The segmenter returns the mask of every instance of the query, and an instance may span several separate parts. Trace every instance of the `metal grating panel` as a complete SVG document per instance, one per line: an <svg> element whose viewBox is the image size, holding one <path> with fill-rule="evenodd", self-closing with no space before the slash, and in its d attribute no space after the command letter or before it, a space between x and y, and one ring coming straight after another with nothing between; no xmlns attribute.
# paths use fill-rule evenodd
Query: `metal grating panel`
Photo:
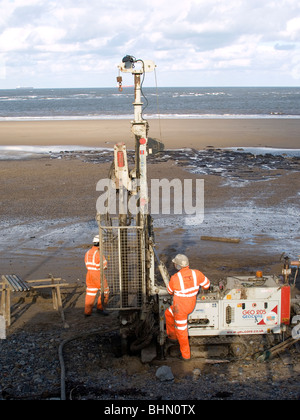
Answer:
<svg viewBox="0 0 300 420"><path fill-rule="evenodd" d="M100 226L100 238L102 235L103 253L108 263L107 268L104 272L110 291L109 300L107 307L110 309L134 309L141 308L145 294L144 267L145 263L144 259L145 249L143 241L142 228L134 226Z"/></svg>

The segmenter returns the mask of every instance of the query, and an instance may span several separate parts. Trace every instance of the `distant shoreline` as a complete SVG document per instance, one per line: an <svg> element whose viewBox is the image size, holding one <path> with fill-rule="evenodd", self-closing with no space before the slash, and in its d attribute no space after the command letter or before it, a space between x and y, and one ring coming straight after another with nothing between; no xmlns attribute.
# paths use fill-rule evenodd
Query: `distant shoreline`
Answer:
<svg viewBox="0 0 300 420"><path fill-rule="evenodd" d="M144 119L149 121L158 120L270 120L278 119L281 120L300 120L300 115L290 115L277 113L267 114L247 114L249 115L241 114L185 114L180 113L176 114L154 114L144 115ZM68 121L105 121L122 120L131 121L133 117L132 114L118 114L104 115L98 114L100 115L80 115L42 116L33 116L29 117L25 116L7 117L0 117L0 123L5 122L45 122Z"/></svg>
<svg viewBox="0 0 300 420"><path fill-rule="evenodd" d="M209 147L221 148L228 147L267 147L289 149L298 149L300 145L299 139L300 127L300 119L287 119L280 118L276 119L166 119L149 121L150 128L148 136L161 140L165 145L165 149L184 148L188 147L202 149ZM111 148L115 143L124 142L129 147L134 147L134 140L131 130L130 120L116 120L35 121L17 122L0 122L0 145L72 145Z"/></svg>

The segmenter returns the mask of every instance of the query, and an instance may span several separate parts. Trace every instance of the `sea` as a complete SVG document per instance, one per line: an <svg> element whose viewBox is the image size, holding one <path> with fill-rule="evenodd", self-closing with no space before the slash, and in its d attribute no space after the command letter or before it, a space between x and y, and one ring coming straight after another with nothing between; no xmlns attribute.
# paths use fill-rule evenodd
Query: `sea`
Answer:
<svg viewBox="0 0 300 420"><path fill-rule="evenodd" d="M148 120L155 119L241 119L269 119L273 118L296 119L300 118L300 87L168 87L152 88L147 87L142 88L143 118ZM25 87L13 89L0 89L0 121L35 121L70 120L133 119L134 86L129 86L120 91L118 87L112 88L65 88L39 89L31 87ZM49 152L49 146L16 146L0 146L0 160L29 158L33 156L37 157ZM284 152L299 156L300 150L286 151L280 149L272 152L279 154ZM62 150L60 146L51 146L51 150L57 151ZM74 146L64 146L63 150L74 150ZM271 152L268 150L259 153Z"/></svg>
<svg viewBox="0 0 300 420"><path fill-rule="evenodd" d="M156 118L181 118L185 119L212 118L300 118L300 87L181 87L163 87L159 88L142 88L143 117L147 119ZM125 87L121 93L117 88L79 88L57 89L37 89L25 88L0 90L0 121L67 120L120 119L132 119L133 111L134 87Z"/></svg>

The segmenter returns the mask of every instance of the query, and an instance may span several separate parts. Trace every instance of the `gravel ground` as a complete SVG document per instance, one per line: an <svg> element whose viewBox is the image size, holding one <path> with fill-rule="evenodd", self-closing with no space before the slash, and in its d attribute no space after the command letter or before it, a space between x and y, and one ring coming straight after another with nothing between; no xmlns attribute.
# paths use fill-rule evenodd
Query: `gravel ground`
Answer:
<svg viewBox="0 0 300 420"><path fill-rule="evenodd" d="M271 344L261 337L250 337L248 341L250 355L243 360L230 361L215 359L194 358L186 363L174 357L154 360L150 363L142 363L139 355L121 355L118 333L112 330L118 326L117 314L111 313L109 317L104 318L94 313L91 318L84 318L82 311L84 289L76 286L73 293L73 305L66 302L67 294L63 295L68 328L63 327L59 314L51 310L51 299L39 295L31 304L29 299L18 303L18 311L22 311L22 315L14 322L7 339L0 341L1 367L0 398L4 400L37 400L62 399L62 377L65 385L66 399L79 400L103 400L124 401L129 400L162 401L194 401L223 399L232 400L296 400L300 398L300 346L297 342L287 351L273 359L259 363L254 356L263 352ZM157 377L157 372L163 365L171 369L171 380L165 380ZM58 358L60 348L62 359Z"/></svg>

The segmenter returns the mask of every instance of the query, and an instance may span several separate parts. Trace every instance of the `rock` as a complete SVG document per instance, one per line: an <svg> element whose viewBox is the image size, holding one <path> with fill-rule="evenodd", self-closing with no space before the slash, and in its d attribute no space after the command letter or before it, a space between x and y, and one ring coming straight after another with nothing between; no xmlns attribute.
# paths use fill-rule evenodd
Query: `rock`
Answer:
<svg viewBox="0 0 300 420"><path fill-rule="evenodd" d="M172 381L174 380L174 376L170 367L166 366L162 366L156 370L156 377L162 382L168 381Z"/></svg>
<svg viewBox="0 0 300 420"><path fill-rule="evenodd" d="M195 368L193 371L193 380L194 382L198 381L199 377L200 379L201 374L201 370L199 368Z"/></svg>

